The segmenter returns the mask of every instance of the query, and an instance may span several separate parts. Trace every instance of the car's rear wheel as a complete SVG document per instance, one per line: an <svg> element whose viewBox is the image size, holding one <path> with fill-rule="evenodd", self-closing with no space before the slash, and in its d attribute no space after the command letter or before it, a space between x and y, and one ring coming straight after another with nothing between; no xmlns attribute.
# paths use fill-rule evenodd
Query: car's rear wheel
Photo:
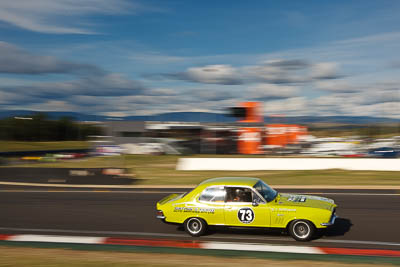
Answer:
<svg viewBox="0 0 400 267"><path fill-rule="evenodd" d="M207 230L207 224L203 219L195 217L194 217L187 219L184 223L184 227L186 232L190 234L192 236L200 236L204 234Z"/></svg>
<svg viewBox="0 0 400 267"><path fill-rule="evenodd" d="M290 234L295 240L300 241L308 241L312 239L314 235L315 231L315 227L310 221L304 220L296 220L292 222L289 225L288 229Z"/></svg>

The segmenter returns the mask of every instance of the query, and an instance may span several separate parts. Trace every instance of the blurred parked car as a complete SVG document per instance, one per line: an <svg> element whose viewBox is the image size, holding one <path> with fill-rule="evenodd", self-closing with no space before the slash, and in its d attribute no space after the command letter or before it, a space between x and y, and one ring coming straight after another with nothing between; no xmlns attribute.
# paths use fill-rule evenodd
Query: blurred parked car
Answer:
<svg viewBox="0 0 400 267"><path fill-rule="evenodd" d="M368 155L369 157L388 158L395 158L400 157L400 149L396 148L388 147L382 147L370 150L369 149Z"/></svg>

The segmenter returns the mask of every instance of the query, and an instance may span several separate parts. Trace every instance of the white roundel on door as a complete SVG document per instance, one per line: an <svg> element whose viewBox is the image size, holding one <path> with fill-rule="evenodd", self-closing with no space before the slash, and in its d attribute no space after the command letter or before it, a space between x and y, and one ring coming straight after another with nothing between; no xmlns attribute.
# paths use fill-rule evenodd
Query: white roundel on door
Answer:
<svg viewBox="0 0 400 267"><path fill-rule="evenodd" d="M254 220L255 216L255 215L252 209L247 207L246 208L242 208L238 210L238 218L242 223L246 223L246 224L250 223Z"/></svg>

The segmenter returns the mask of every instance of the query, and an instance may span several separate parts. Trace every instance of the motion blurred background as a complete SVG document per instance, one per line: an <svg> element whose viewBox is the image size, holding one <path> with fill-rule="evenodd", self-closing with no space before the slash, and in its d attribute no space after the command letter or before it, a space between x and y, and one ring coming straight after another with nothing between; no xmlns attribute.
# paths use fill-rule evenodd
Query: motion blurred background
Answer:
<svg viewBox="0 0 400 267"><path fill-rule="evenodd" d="M151 265L186 266L190 264L213 265L206 257L190 255L154 254L153 246L167 242L166 252L171 244L166 238L194 246L201 243L156 219L156 202L172 193L184 193L206 179L213 177L258 177L281 192L322 195L336 200L340 217L332 228L311 244L295 244L301 250L313 246L347 248L355 255L377 255L390 257L359 257L360 263L398 263L399 226L400 115L400 0L277 1L204 0L200 1L167 0L0 0L0 215L1 266L106 266ZM228 230L204 236L203 240L228 241L243 248L240 242L257 242L284 251L283 246L292 245L281 233L237 232ZM215 258L218 264L236 266L251 265L251 252L228 251L221 259ZM92 239L111 241L106 249L118 248L126 249L131 243L134 254L61 250L66 244L79 249L98 250ZM288 256L303 260L292 264L312 266L302 254L276 256L273 266L289 266ZM324 258L320 260L343 260L352 265L351 257ZM182 253L186 248L176 247L171 253ZM213 258L222 254L212 251ZM145 242L150 250L142 250ZM263 250L262 257L270 255Z"/></svg>
<svg viewBox="0 0 400 267"><path fill-rule="evenodd" d="M397 1L338 1L331 3L318 1L298 2L274 2L256 1L250 4L230 1L206 2L99 0L76 0L68 1L40 0L36 2L3 0L0 4L0 146L2 165L56 161L97 156L150 154L154 155L233 154L302 157L370 157L399 158L400 123L399 56L400 33L398 12L400 5Z"/></svg>

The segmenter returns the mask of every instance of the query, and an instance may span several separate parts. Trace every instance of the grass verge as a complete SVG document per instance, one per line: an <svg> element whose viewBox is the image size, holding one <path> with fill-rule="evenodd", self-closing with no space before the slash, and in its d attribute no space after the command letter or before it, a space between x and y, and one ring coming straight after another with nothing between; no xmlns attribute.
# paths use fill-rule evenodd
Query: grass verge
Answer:
<svg viewBox="0 0 400 267"><path fill-rule="evenodd" d="M195 185L208 178L215 177L234 176L258 177L271 185L386 185L400 185L400 177L398 172L368 171L351 171L335 169L327 170L303 171L178 171L175 169L177 160L181 156L166 155L162 156L142 155L128 155L124 156L104 157L89 158L84 160L37 164L29 164L17 165L21 167L58 167L75 168L79 167L83 168L87 167L123 167L127 168L138 177L138 184L147 185ZM215 155L207 155L212 158Z"/></svg>
<svg viewBox="0 0 400 267"><path fill-rule="evenodd" d="M26 151L33 151L48 150L71 149L85 149L90 147L90 143L85 141L74 141L52 142L27 142L5 141L0 141L0 152Z"/></svg>
<svg viewBox="0 0 400 267"><path fill-rule="evenodd" d="M2 257L0 257L0 266L83 266L87 267L94 266L203 266L226 266L237 267L245 265L248 266L274 266L278 267L289 266L311 267L314 266L343 267L376 266L399 265L400 261L396 258L384 257L354 256L322 255L313 255L280 253L224 251L147 247L136 247L112 245L107 246L91 245L77 245L49 244L38 243L34 244L2 245L0 248L2 252Z"/></svg>

